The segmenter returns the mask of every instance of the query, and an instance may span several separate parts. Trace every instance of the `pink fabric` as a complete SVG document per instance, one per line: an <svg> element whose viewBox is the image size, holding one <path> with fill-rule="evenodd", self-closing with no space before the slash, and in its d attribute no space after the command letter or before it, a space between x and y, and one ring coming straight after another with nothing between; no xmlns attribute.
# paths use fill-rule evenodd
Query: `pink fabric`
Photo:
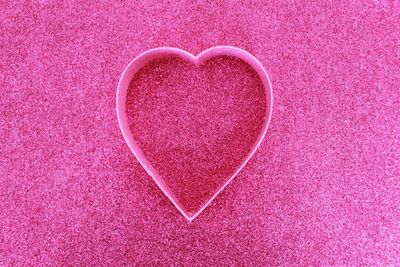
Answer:
<svg viewBox="0 0 400 267"><path fill-rule="evenodd" d="M400 265L400 2L396 0L346 3L261 1L196 3L189 1L126 3L61 3L50 1L35 1L20 4L2 1L0 7L0 265L109 265L188 266L343 265ZM272 121L265 139L249 163L223 192L192 223L188 223L157 187L130 152L119 131L115 109L115 93L119 77L129 61L145 50L160 46L176 46L195 54L214 45L231 45L247 49L263 63L271 77L275 96ZM201 107L196 89L207 87L206 73L195 71L200 83L180 79L194 99L194 107ZM162 133L153 130L154 124L144 124L139 133L144 143L151 144L153 137L147 133ZM163 95L162 105L172 109L170 103L182 101L181 95ZM141 109L133 119L142 120L156 115L145 112L146 105L136 105ZM176 65L176 75L189 78L193 70ZM209 121L215 114L206 107L196 119ZM218 96L208 90L210 97L220 97L223 108L229 107L228 92ZM216 136L207 132L192 150ZM224 129L229 129L229 121L217 112ZM234 121L244 129L251 129L255 124ZM181 126L172 120L169 130ZM149 79L139 86L151 88ZM242 85L255 81L244 77ZM236 64L237 73L248 77ZM145 94L136 101L149 101ZM230 119L243 113L228 113ZM175 89L181 83L172 79ZM190 121L185 121L189 127L197 127ZM242 111L248 106L239 101ZM222 129L207 125L222 134ZM235 151L228 154L235 158Z"/></svg>

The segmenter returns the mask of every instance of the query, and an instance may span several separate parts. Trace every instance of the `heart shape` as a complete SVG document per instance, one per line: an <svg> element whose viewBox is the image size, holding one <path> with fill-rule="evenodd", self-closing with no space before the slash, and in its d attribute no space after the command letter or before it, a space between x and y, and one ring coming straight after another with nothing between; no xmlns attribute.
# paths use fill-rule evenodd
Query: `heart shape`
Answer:
<svg viewBox="0 0 400 267"><path fill-rule="evenodd" d="M271 82L262 64L252 55L246 51L235 47L227 46L217 46L208 49L196 56L186 51L177 48L167 47L156 48L144 52L131 61L124 71L119 81L117 92L117 115L120 128L126 142L137 159L146 171L153 179L162 191L182 214L187 219L191 221L195 219L212 201L230 182L246 164L255 152L265 135L271 119L273 98ZM188 61L197 66L202 64L212 58L220 56L228 56L240 59L249 65L258 75L262 83L265 92L266 104L263 124L254 144L247 155L228 178L196 212L189 212L170 189L161 175L153 166L146 157L133 136L129 126L126 110L126 104L128 88L133 77L138 71L148 63L158 58L167 57L180 57L181 58Z"/></svg>

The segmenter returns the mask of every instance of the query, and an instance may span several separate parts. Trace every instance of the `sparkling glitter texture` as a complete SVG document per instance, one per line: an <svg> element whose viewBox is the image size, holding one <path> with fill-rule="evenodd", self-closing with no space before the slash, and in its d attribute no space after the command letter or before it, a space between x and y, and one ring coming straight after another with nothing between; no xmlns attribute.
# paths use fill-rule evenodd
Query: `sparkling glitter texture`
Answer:
<svg viewBox="0 0 400 267"><path fill-rule="evenodd" d="M147 158L158 171L166 184L189 213L196 213L233 174L253 148L266 118L266 96L262 83L257 74L248 64L238 59L229 57L215 57L197 67L188 61L178 58L161 58L148 64L138 72L131 82L127 99L127 113L130 119L130 128L135 139Z"/></svg>
<svg viewBox="0 0 400 267"><path fill-rule="evenodd" d="M1 1L0 9L0 265L11 266L19 265L174 266L354 265L400 265L400 1L346 1L342 3L322 1L192 1L90 2L33 1L22 3ZM247 49L264 64L272 79L275 97L273 118L265 140L248 164L236 178L193 223L188 223L161 192L130 152L119 131L115 109L115 92L119 78L126 65L139 53L158 46L175 46L196 54L214 45L231 45ZM223 135L222 129L247 130L257 126L259 108L240 102L234 110L233 102L260 99L254 85L248 95L238 88L256 82L243 67L228 60L217 61L197 71L177 61L165 63L188 89L194 106L202 106L201 113L188 114L199 120L186 119L184 128L171 118L183 110L179 104L174 110L168 103L183 101L184 90L161 98L160 107L171 109L172 114L165 115L171 122L165 132L156 131L157 124L144 124L140 130L141 142L151 153L155 153L146 134L157 133L163 141L174 142L166 132L182 128L181 137L189 136L196 121L211 121L212 115L217 117L216 124L206 124L204 139L189 148L200 157L217 156L201 152L207 147L200 147L200 142L210 144L214 132ZM156 114L156 109L145 115L146 106L138 103L155 104L145 96L164 92L158 86L139 93L127 108L138 106L139 113L132 113L132 122L142 122ZM234 100L224 91L206 90L201 97L195 89L207 88L207 73L232 80ZM200 105L202 98L207 96L219 98L222 106L233 108L229 114L209 114L214 105ZM239 72L230 78L218 64ZM241 152L231 151L227 156L238 159ZM185 80L186 74L196 78L195 88L191 80ZM140 83L136 88L147 88L150 84ZM143 81L156 82L143 74ZM245 144L253 136L242 136ZM166 165L162 156L159 165ZM190 197L187 203L197 204Z"/></svg>

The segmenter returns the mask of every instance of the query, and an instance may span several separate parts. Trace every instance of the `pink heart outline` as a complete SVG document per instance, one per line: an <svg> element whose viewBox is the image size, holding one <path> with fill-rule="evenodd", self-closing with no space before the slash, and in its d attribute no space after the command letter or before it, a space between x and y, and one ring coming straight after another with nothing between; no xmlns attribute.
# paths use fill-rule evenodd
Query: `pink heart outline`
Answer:
<svg viewBox="0 0 400 267"><path fill-rule="evenodd" d="M260 62L252 55L248 52L242 49L230 46L216 46L205 50L196 56L188 52L178 48L170 47L161 47L148 50L140 54L130 62L122 74L118 84L116 95L116 107L118 122L124 138L130 149L145 170L150 175L161 190L185 218L191 222L195 219L236 176L247 163L253 155L261 143L267 131L271 119L273 99L272 85L266 71ZM244 61L252 67L257 73L262 82L265 92L267 108L262 127L254 144L249 153L231 176L225 182L197 212L191 213L187 212L184 207L168 187L163 179L147 159L137 144L130 131L126 111L126 97L130 82L137 71L153 59L167 56L176 56L187 60L197 66L201 64L212 57L223 56L230 56L238 58Z"/></svg>

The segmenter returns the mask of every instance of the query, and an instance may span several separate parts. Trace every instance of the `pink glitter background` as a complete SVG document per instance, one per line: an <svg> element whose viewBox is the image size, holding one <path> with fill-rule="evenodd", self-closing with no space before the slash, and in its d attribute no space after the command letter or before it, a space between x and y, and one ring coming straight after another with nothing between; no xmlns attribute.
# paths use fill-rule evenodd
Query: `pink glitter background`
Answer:
<svg viewBox="0 0 400 267"><path fill-rule="evenodd" d="M0 265L59 265L120 266L125 265L172 266L358 265L400 265L400 1L391 1L355 1L351 4L320 1L313 2L252 1L246 2L223 1L197 2L192 1L125 3L96 3L33 1L19 4L3 0L0 5ZM130 60L143 51L160 46L175 46L196 54L214 45L231 45L247 49L263 63L272 79L275 98L272 122L265 139L250 162L233 181L193 223L188 223L158 188L130 152L119 131L115 109L115 93L119 77ZM183 77L191 76L193 71L177 66L173 70ZM155 124L144 124L143 132L159 132L151 128ZM170 108L174 100L165 95L164 105ZM228 99L226 94L220 96L222 107L226 108ZM143 109L136 119L144 119L146 105L136 105ZM239 123L243 129L253 129L253 123ZM199 119L209 120L213 114L203 112ZM149 145L153 138L138 133ZM231 83L240 86L240 75ZM234 114L223 124L228 127ZM197 92L189 85L188 94ZM215 136L209 133L203 142ZM152 84L140 83L145 88Z"/></svg>

